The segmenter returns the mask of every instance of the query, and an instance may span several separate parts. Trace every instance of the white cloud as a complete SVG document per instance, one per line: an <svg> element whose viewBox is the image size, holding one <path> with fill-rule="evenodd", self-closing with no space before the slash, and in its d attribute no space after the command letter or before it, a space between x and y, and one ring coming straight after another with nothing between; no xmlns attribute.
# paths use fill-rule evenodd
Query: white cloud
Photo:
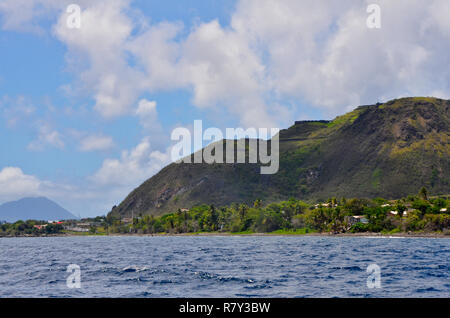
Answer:
<svg viewBox="0 0 450 318"><path fill-rule="evenodd" d="M50 181L41 179L36 176L24 173L22 169L18 167L5 167L0 170L0 203L16 200L26 197L31 197L44 196L54 200L58 200L60 202L69 202L66 200L77 199L80 197L88 197L83 192L70 185L54 183Z"/></svg>
<svg viewBox="0 0 450 318"><path fill-rule="evenodd" d="M142 82L143 87L152 92L162 90L162 91L180 88L186 84L179 67L178 62L182 54L181 49L181 44L175 41L175 39L183 29L183 25L176 22L162 22L158 24L149 26L145 25L141 33L137 36L133 38L129 38L124 47L139 63L140 68L146 72Z"/></svg>
<svg viewBox="0 0 450 318"><path fill-rule="evenodd" d="M24 174L20 168L14 167L4 167L0 172L0 200L16 199L18 195L21 197L40 194L39 193L41 185L41 181L33 176Z"/></svg>
<svg viewBox="0 0 450 318"><path fill-rule="evenodd" d="M54 147L59 149L63 149L65 145L62 139L62 135L57 131L53 129L47 124L43 124L39 127L39 131L37 139L28 144L28 149L34 151L42 151L48 146Z"/></svg>
<svg viewBox="0 0 450 318"><path fill-rule="evenodd" d="M135 112L135 115L139 117L140 124L144 129L147 134L151 135L155 138L159 139L161 141L167 138L163 132L163 128L160 123L158 119L157 104L155 101L149 101L146 99L141 99L139 102ZM161 145L158 143L159 147Z"/></svg>
<svg viewBox="0 0 450 318"><path fill-rule="evenodd" d="M263 98L266 87L266 70L258 53L253 50L249 42L233 29L223 29L216 20L202 25L195 28L183 44L183 56L180 61L181 69L188 85L192 87L194 92L194 104L202 108L206 108L218 106L227 108L229 112L238 117L244 126L271 126L277 123L270 115L269 106Z"/></svg>
<svg viewBox="0 0 450 318"><path fill-rule="evenodd" d="M418 1L379 1L382 15L382 28L378 30L368 29L366 25L367 14L365 9L370 1L340 1L335 3L315 1L251 1L241 1L233 18L233 25L236 30L268 53L266 62L268 77L273 89L283 98L294 98L305 101L315 107L326 109L331 113L341 113L351 107L406 95L430 95L438 89L442 91L448 90L450 83L450 69L441 65L448 65L449 59L447 52L450 48L447 36L450 30L447 19L443 19L443 13L449 10L448 1L438 0L426 2Z"/></svg>
<svg viewBox="0 0 450 318"><path fill-rule="evenodd" d="M159 171L170 162L169 152L165 153L158 151L152 151L149 138L144 138L135 148L130 151L126 150L122 152L120 159L106 159L99 170L90 178L93 182L102 185L131 187L136 186Z"/></svg>
<svg viewBox="0 0 450 318"><path fill-rule="evenodd" d="M138 107L136 111L136 115L143 117L155 116L156 114L156 109L157 103L154 101L149 101L145 99L143 99L138 103Z"/></svg>
<svg viewBox="0 0 450 318"><path fill-rule="evenodd" d="M2 0L0 3L0 11L2 19L2 29L7 30L17 30L36 33L42 33L43 29L38 25L38 21L44 14L55 1L25 0Z"/></svg>
<svg viewBox="0 0 450 318"><path fill-rule="evenodd" d="M80 213L84 216L92 216L105 214L109 211L112 205L117 203L117 201L122 199L130 190L129 188L105 187L100 187L96 184L86 182L81 186L77 186L60 183L55 183L47 180L43 180L35 176L24 173L20 167L4 167L0 172L0 203L17 200L26 197L34 197L43 196L55 201L76 215Z"/></svg>
<svg viewBox="0 0 450 318"><path fill-rule="evenodd" d="M69 47L67 60L71 67L77 74L85 89L92 92L96 103L95 109L105 117L112 117L125 114L138 97L142 89L140 84L143 80L142 74L128 65L125 52L126 40L130 37L134 26L132 21L124 12L130 1L114 0L109 1L101 0L89 3L82 11L81 17L82 27L78 29L71 29L67 27L68 13L62 14L54 28L55 35ZM88 64L87 68L82 66Z"/></svg>
<svg viewBox="0 0 450 318"><path fill-rule="evenodd" d="M114 146L114 142L112 138L108 136L92 135L84 137L80 142L80 146L79 149L84 152L97 151L102 151L110 149Z"/></svg>
<svg viewBox="0 0 450 318"><path fill-rule="evenodd" d="M79 75L79 81L95 100L95 108L106 118L130 113L143 93L183 89L192 89L194 106L204 109L223 109L240 120L243 125L272 125L291 119L297 101L326 111L330 114L342 113L350 107L405 95L430 95L436 92L447 92L450 85L450 69L442 66L450 63L448 36L450 32L448 14L450 6L447 0L422 1L418 0L378 1L381 7L382 29L368 29L366 25L368 0L352 1L240 0L231 18L231 25L226 27L220 25L217 20L200 22L186 33L182 24L176 22L150 23L140 16L136 17L130 1L122 0L82 1L82 29L70 29L66 27L67 13L61 14L53 32L69 48L67 59L72 70ZM32 0L21 14L14 1L6 0L0 8L5 17L6 24L12 27L21 21L34 22L33 16L39 16L38 3L48 10L59 8L53 0ZM287 101L295 106L293 112L287 105Z"/></svg>
<svg viewBox="0 0 450 318"><path fill-rule="evenodd" d="M95 177L91 177L79 184L54 182L41 179L36 176L27 174L19 167L5 167L0 170L0 203L16 200L26 197L32 197L43 196L55 201L76 215L89 216L103 215L110 211L111 207L117 204L134 188L142 181L159 171L167 160L168 155L157 151L148 152L144 141L127 156L121 158L116 165L110 166L109 168L125 169L122 174L109 171L105 164ZM101 174L100 179L96 178Z"/></svg>
<svg viewBox="0 0 450 318"><path fill-rule="evenodd" d="M200 24L191 31L187 38L178 42L174 40L182 30L180 24L160 23L149 28L139 36L130 40L127 46L145 71L145 89L152 91L184 89L191 89L193 93L193 104L201 109L225 108L238 118L245 125L271 125L276 122L270 114L270 110L262 97L264 93L264 76L265 68L256 52L254 52L245 40L232 30L223 28L215 21Z"/></svg>
<svg viewBox="0 0 450 318"><path fill-rule="evenodd" d="M77 30L66 28L67 15L63 13L54 29L56 36L69 47L68 60L72 69L78 73L80 81L86 89L91 90L96 103L95 107L105 118L127 114L143 92L192 88L194 94L193 103L202 108L227 107L236 117L242 114L242 121L248 125L252 123L268 124L274 121L263 98L264 65L262 65L258 56L236 32L223 29L217 21L201 24L184 40L180 42L174 41L182 29L182 24L165 22L154 25L135 24L126 13L129 8L129 1L99 1L89 5L82 12L82 27ZM130 55L136 59L138 65L130 65L127 59ZM132 35L134 30L142 30L136 35Z"/></svg>

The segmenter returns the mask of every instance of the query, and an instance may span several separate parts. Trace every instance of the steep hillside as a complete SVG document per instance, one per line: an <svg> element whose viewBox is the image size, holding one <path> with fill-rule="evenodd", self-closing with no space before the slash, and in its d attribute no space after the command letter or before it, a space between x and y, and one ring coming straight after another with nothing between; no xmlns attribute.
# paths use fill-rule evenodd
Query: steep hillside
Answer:
<svg viewBox="0 0 450 318"><path fill-rule="evenodd" d="M266 203L294 197L305 200L322 200L333 196L342 197L373 197L396 198L417 192L422 186L426 186L432 194L450 193L450 135L450 101L432 98L417 98L396 99L387 103L361 107L332 121L298 122L293 126L280 132L280 171L274 175L260 175L258 164L171 164L132 192L120 205L112 210L113 214L124 216L143 214L159 215L181 208L188 208L200 204L226 205L235 202L251 202L260 198Z"/></svg>

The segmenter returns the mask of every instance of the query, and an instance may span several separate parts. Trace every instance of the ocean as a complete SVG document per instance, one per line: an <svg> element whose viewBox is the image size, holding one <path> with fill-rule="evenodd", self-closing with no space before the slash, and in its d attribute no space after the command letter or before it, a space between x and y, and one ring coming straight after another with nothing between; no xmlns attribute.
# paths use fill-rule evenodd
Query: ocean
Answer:
<svg viewBox="0 0 450 318"><path fill-rule="evenodd" d="M234 297L308 297L393 297L397 298L422 297L450 298L449 262L450 252L450 240L434 238L328 237L306 236L226 236L146 237L113 236L103 237L0 238L0 297L171 297ZM73 264L79 271L66 271Z"/></svg>

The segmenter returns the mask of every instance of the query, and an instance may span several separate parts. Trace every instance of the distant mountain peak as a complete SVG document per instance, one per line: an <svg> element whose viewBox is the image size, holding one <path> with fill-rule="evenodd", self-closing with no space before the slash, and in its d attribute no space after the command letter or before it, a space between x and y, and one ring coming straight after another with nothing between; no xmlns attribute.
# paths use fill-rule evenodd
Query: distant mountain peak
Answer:
<svg viewBox="0 0 450 318"><path fill-rule="evenodd" d="M0 221L15 222L19 220L27 221L28 220L60 220L77 219L77 217L53 201L45 197L41 196L39 197L26 197L0 205Z"/></svg>

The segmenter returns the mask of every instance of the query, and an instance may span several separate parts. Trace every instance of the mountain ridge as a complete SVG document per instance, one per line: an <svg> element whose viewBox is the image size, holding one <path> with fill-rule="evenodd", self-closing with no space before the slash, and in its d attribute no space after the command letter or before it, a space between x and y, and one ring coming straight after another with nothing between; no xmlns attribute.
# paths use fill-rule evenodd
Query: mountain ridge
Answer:
<svg viewBox="0 0 450 318"><path fill-rule="evenodd" d="M423 186L427 186L433 193L449 193L450 157L449 126L450 101L429 97L398 98L389 102L362 106L331 121L298 121L292 126L280 132L280 171L275 176L259 175L259 166L254 164L171 164L130 193L120 205L113 208L111 214L125 216L144 214L160 215L201 204L227 205L236 202L251 202L259 198L268 203L293 197L304 200L319 201L333 196L342 197L377 197L394 198L416 193Z"/></svg>

